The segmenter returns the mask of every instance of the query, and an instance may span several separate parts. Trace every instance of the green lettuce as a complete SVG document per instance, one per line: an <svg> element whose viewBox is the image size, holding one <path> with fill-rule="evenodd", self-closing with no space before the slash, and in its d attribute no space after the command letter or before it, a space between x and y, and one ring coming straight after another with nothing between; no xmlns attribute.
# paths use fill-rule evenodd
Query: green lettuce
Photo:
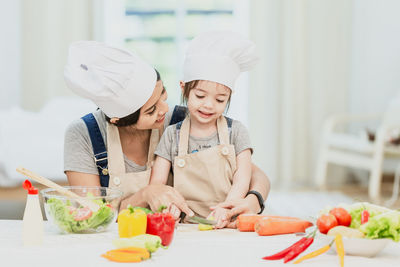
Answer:
<svg viewBox="0 0 400 267"><path fill-rule="evenodd" d="M366 223L360 226L359 230L363 232L367 238L373 239L382 238L390 238L396 242L400 242L400 211L391 211L382 213L373 217Z"/></svg>
<svg viewBox="0 0 400 267"><path fill-rule="evenodd" d="M93 213L88 219L81 221L76 221L74 218L74 212L71 212L70 208L71 206L69 201L65 202L59 199L55 198L50 198L46 204L48 207L51 218L54 222L62 230L69 233L75 233L84 232L88 230L94 230L102 226L107 226L114 218L114 212L111 207L107 206L107 203L105 203L101 200L94 200L92 201L99 205L99 209Z"/></svg>
<svg viewBox="0 0 400 267"><path fill-rule="evenodd" d="M364 210L367 210L369 213L369 218L371 219L376 216L389 211L391 210L381 206L379 206L366 202L360 202L347 206L346 208L350 214L352 219L350 226L352 228L358 229L361 225L361 215Z"/></svg>

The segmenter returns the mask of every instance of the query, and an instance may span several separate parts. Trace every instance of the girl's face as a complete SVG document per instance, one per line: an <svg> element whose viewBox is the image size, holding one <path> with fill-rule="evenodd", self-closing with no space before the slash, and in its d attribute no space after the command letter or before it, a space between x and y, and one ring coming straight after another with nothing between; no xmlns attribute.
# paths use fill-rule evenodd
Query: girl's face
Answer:
<svg viewBox="0 0 400 267"><path fill-rule="evenodd" d="M230 97L231 91L227 86L214 82L201 80L194 88L190 90L187 102L188 109L190 113L191 118L202 124L212 123L221 116L225 109L228 101ZM184 88L184 83L181 83L181 87Z"/></svg>
<svg viewBox="0 0 400 267"><path fill-rule="evenodd" d="M165 115L168 111L168 106L166 102L167 98L167 93L165 89L161 80L159 80L156 84L155 88L152 95L146 103L141 107L140 114L139 118L135 126L138 129L144 130L149 129L155 129L160 128L163 126Z"/></svg>

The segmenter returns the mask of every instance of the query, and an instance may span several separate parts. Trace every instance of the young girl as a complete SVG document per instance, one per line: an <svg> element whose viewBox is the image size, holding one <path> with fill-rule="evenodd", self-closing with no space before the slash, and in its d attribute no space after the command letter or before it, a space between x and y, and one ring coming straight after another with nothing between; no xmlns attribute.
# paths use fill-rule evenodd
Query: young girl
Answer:
<svg viewBox="0 0 400 267"><path fill-rule="evenodd" d="M210 207L227 200L231 200L245 197L249 189L251 173L251 156L252 150L247 130L240 122L224 117L223 113L229 104L235 80L241 72L247 70L255 64L256 60L253 43L232 32L209 32L201 35L191 41L186 56L184 66L184 82L180 83L183 99L187 104L189 114L183 122L168 127L163 135L155 153L157 157L155 161L150 183L167 183L168 175L172 163L174 176L173 185L183 196L192 210L197 214L204 217L213 216L217 221L217 229L227 226L226 214L227 210L222 208L217 208L210 214Z"/></svg>

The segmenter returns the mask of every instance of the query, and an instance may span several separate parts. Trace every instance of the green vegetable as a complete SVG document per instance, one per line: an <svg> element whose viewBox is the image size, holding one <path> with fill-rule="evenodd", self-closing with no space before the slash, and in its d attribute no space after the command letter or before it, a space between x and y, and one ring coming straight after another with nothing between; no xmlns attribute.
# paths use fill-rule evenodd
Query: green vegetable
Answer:
<svg viewBox="0 0 400 267"><path fill-rule="evenodd" d="M144 248L148 250L151 253L155 252L158 248L162 246L161 243L161 239L159 236L148 234L142 234L144 235L140 235L129 238L120 238L113 241L113 245L117 248L136 247Z"/></svg>
<svg viewBox="0 0 400 267"><path fill-rule="evenodd" d="M75 233L84 232L88 230L94 230L99 227L108 225L112 221L114 217L114 212L110 206L106 203L101 200L92 200L99 205L99 210L95 212L92 212L90 217L84 220L76 220L74 217L77 211L73 206L71 206L69 201L65 202L56 198L52 198L47 201L46 205L48 205L50 215L52 220L64 231L70 233Z"/></svg>
<svg viewBox="0 0 400 267"><path fill-rule="evenodd" d="M133 207L133 211L137 210L138 209L142 210L147 214L153 214L153 212L149 209L141 207ZM128 209L130 205L129 203L128 207Z"/></svg>
<svg viewBox="0 0 400 267"><path fill-rule="evenodd" d="M361 225L361 215L364 210L368 210L370 219L382 213L390 211L390 209L365 202L359 202L345 207L351 215L352 219L350 226L352 228L358 229Z"/></svg>
<svg viewBox="0 0 400 267"><path fill-rule="evenodd" d="M365 234L367 238L373 239L382 238L390 238L396 242L400 242L400 211L391 211L382 213L373 217L366 223L360 226L359 230Z"/></svg>

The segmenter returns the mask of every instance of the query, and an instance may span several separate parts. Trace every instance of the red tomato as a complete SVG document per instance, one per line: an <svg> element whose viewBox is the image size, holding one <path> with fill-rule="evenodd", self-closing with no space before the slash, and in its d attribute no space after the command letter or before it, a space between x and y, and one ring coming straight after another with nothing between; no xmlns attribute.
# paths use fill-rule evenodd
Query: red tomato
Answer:
<svg viewBox="0 0 400 267"><path fill-rule="evenodd" d="M346 226L346 227L350 226L351 222L352 219L350 214L343 208L339 207L337 208L333 208L329 213L335 216L339 225Z"/></svg>
<svg viewBox="0 0 400 267"><path fill-rule="evenodd" d="M69 212L69 214L71 214L76 211L76 208L72 206L67 206L67 208Z"/></svg>
<svg viewBox="0 0 400 267"><path fill-rule="evenodd" d="M324 214L319 217L317 221L317 226L320 232L324 234L325 234L332 228L338 225L338 223L336 219L336 217L331 214Z"/></svg>
<svg viewBox="0 0 400 267"><path fill-rule="evenodd" d="M80 208L76 210L76 214L74 216L74 220L77 221L82 221L88 219L92 216L92 210L90 208L86 207L82 208Z"/></svg>
<svg viewBox="0 0 400 267"><path fill-rule="evenodd" d="M367 223L369 221L369 217L370 215L368 211L369 210L363 210L363 212L361 214L361 224Z"/></svg>

